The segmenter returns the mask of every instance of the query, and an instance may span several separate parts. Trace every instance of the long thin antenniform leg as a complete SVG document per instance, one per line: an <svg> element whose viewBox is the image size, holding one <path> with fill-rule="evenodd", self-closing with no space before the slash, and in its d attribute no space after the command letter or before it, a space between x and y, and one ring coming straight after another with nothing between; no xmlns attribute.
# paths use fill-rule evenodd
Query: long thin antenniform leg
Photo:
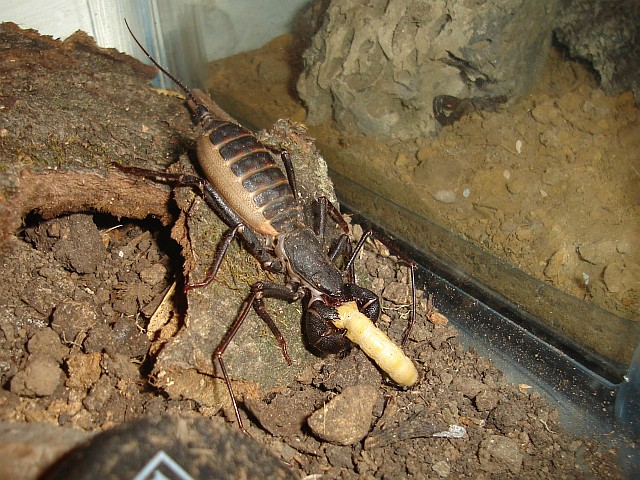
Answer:
<svg viewBox="0 0 640 480"><path fill-rule="evenodd" d="M176 186L187 187L193 188L204 198L207 203L213 210L229 227L233 227L243 222L239 216L231 209L225 201L210 183L206 180L198 176L181 173L173 173L140 168L123 166L114 162L113 165L123 172L128 174L142 177Z"/></svg>
<svg viewBox="0 0 640 480"><path fill-rule="evenodd" d="M245 432L231 383L230 377L228 375L222 358L225 351L243 323L252 307L269 328L273 334L280 347L286 362L290 365L293 363L287 351L286 340L266 310L264 305L263 298L276 298L285 300L289 302L299 300L301 293L291 289L286 286L262 282L258 282L251 287L251 292L246 301L241 312L230 327L227 332L213 352L213 356L217 359L222 374L228 389L239 428Z"/></svg>
<svg viewBox="0 0 640 480"><path fill-rule="evenodd" d="M174 185L195 187L201 190L202 184L206 181L198 176L181 173L174 173L154 170L136 167L126 166L121 165L112 161L112 165L125 173L150 179L165 183L169 183Z"/></svg>
<svg viewBox="0 0 640 480"><path fill-rule="evenodd" d="M111 164L123 172L128 174L142 177L176 186L189 187L196 189L218 216L231 228L243 222L240 218L228 205L225 201L208 181L198 176L181 173L173 173L135 167L128 167L115 163Z"/></svg>
<svg viewBox="0 0 640 480"><path fill-rule="evenodd" d="M415 322L416 314L416 307L417 299L415 281L415 270L416 264L399 250L385 238L368 229L363 234L360 240L353 251L351 257L347 263L347 268L352 266L358 253L362 248L367 238L372 236L382 243L399 257L404 262L409 266L410 276L411 297L412 301L411 313L409 321L402 338L401 344L403 347L408 339Z"/></svg>

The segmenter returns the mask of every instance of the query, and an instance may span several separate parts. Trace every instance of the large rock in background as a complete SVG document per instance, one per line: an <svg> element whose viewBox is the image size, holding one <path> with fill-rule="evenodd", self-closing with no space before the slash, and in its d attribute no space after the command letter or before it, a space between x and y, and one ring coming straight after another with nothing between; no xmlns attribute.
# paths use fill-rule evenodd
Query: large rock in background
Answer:
<svg viewBox="0 0 640 480"><path fill-rule="evenodd" d="M493 0L472 2L437 0L391 0L387 2L363 2L359 0L334 0L327 7L323 22L304 55L305 68L298 82L298 93L308 106L307 124L317 124L334 117L340 128L359 134L384 139L388 138L407 139L435 132L437 128L432 105L435 96L444 94L462 98L505 95L509 98L524 94L536 77L547 57L557 6L553 0L530 2L519 0Z"/></svg>
<svg viewBox="0 0 640 480"><path fill-rule="evenodd" d="M571 55L588 61L599 75L602 89L608 94L613 95L630 90L634 93L636 105L640 105L640 2L636 1L603 0L564 0L555 31L558 42L567 47Z"/></svg>

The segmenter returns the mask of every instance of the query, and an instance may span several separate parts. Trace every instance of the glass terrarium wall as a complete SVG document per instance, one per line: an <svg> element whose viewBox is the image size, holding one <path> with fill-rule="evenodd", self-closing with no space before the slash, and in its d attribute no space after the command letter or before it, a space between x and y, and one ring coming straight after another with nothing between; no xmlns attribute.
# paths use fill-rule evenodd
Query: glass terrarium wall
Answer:
<svg viewBox="0 0 640 480"><path fill-rule="evenodd" d="M598 3L589 2L578 16L555 2L542 2L523 7L499 1L500 9L433 2L398 1L380 5L338 0L313 3L298 15L291 34L279 37L260 49L211 63L206 87L224 108L248 124L263 128L282 116L306 123L328 162L341 202L415 248L453 282L509 309L514 319L619 382L640 339L640 253L637 242L640 196L637 152L639 133L633 54L632 37L638 12L618 12L621 28L609 33L605 24L592 28ZM597 46L603 37L621 45ZM611 64L622 66L612 74Z"/></svg>
<svg viewBox="0 0 640 480"><path fill-rule="evenodd" d="M63 37L80 28L90 32L100 45L119 48L143 59L121 20L127 18L133 31L156 58L190 86L205 86L225 109L247 124L266 128L280 116L306 123L328 162L341 202L420 251L427 261L455 283L501 303L531 328L620 379L640 338L640 254L637 240L640 208L638 146L637 84L629 83L638 64L624 48L638 14L617 9L616 36L604 24L593 28L597 2L574 17L555 2L537 2L525 8L502 0L480 8L442 2L269 1L202 1L176 2L152 0L141 2L57 2L25 2L7 9L3 18L39 28L45 33ZM595 38L621 42L588 52L589 30ZM590 67L571 58L589 58ZM167 79L159 75L160 86L169 86ZM562 48L551 47L554 37Z"/></svg>
<svg viewBox="0 0 640 480"><path fill-rule="evenodd" d="M38 0L28 0L21 2L2 2L2 21L10 21L27 28L34 28L42 34L64 39L80 29L93 37L99 46L116 48L146 62L144 55L135 44L124 23L126 19L134 33L156 59L190 86L197 86L204 83L203 65L210 61L231 56L240 52L256 49L275 37L289 31L294 17L308 0L272 0L268 2L256 2L249 0L189 0L177 2L166 0L119 0L114 2L98 0L56 0L45 2ZM159 75L156 82L163 88L173 88L167 78Z"/></svg>
<svg viewBox="0 0 640 480"><path fill-rule="evenodd" d="M317 136L330 159L343 200L425 254L459 280L498 296L524 317L528 327L544 332L560 345L621 375L630 360L640 335L638 221L640 193L636 150L640 128L634 96L636 67L607 76L607 69L619 59L602 52L601 38L621 42L604 24L587 33L583 27L592 25L594 8L572 17L553 1L509 8L503 16L490 9L438 3L397 2L386 7L358 5L349 10L338 8L350 2L331 2L305 56L305 65L296 89L308 108L307 122L324 126ZM584 53L580 48L590 50L601 81L578 63L567 61L566 55ZM551 48L552 37L563 42L564 50ZM623 20L622 32L632 32L634 23ZM633 51L632 34L622 51ZM627 14L637 20L637 10Z"/></svg>

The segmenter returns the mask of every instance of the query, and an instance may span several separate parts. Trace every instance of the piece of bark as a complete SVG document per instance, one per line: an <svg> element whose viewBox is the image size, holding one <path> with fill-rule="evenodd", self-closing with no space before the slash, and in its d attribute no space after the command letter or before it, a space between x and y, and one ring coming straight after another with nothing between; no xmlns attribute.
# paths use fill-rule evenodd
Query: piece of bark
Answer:
<svg viewBox="0 0 640 480"><path fill-rule="evenodd" d="M5 22L0 27L0 70L11 73L1 77L0 137L2 156L0 160L0 246L10 248L21 225L27 220L47 219L73 212L103 213L135 219L157 217L166 225L172 225L172 237L182 248L185 278L200 280L207 270L219 239L227 227L190 188L176 188L123 174L112 166L113 162L158 170L169 169L196 172L198 168L192 164L195 140L200 133L191 120L189 111L178 96L162 94L148 86L149 69L131 58L112 50L99 49L86 34L78 33L63 43ZM253 258L241 248L233 247L223 266L220 276L210 287L189 292L186 320L178 323L183 327L171 339L153 347L153 351L160 351L154 372L158 386L167 388L183 374L215 374L211 353L233 320L249 290L249 285L258 280L283 281L281 276L267 276ZM252 313L229 349L226 357L231 377L247 380L264 388L292 380L313 358L304 348L300 326L302 314L300 304L289 305L269 300L267 305L287 339L294 366L287 366L273 337L258 318ZM282 121L263 137L275 148L286 148L290 151L304 200L309 200L321 194L335 199L324 163L301 125ZM234 120L212 103L210 108L224 119ZM204 93L194 92L202 100ZM257 391L255 386L244 390Z"/></svg>

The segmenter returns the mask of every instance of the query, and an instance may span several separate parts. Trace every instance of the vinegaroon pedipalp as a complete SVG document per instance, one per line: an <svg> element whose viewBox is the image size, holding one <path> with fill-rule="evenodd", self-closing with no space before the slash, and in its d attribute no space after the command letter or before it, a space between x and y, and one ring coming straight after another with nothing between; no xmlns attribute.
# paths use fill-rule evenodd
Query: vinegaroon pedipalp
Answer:
<svg viewBox="0 0 640 480"><path fill-rule="evenodd" d="M341 319L337 307L355 301L358 313L375 322L380 314L380 304L376 293L355 284L354 260L368 238L373 235L392 249L384 239L367 230L353 249L349 235L349 226L336 207L325 197L318 198L319 212L313 226L306 225L298 193L294 170L288 153L280 152L286 175L273 159L271 150L264 145L249 131L236 123L214 117L207 107L194 96L191 91L159 64L138 41L127 24L127 28L138 45L155 66L180 87L195 106L195 120L203 131L196 144L198 162L206 178L195 175L164 172L114 164L123 172L174 185L194 188L229 229L222 237L212 264L204 281L185 285L185 291L209 285L214 280L229 247L235 238L240 239L247 251L259 261L263 269L285 275L284 284L262 281L253 284L243 307L213 353L227 386L239 428L244 429L230 380L223 359L223 354L252 308L273 333L288 364L292 364L285 339L265 308L264 298L273 298L291 302L303 300L303 329L309 346L321 353L340 353L350 345L346 328L338 328L332 321ZM408 259L402 258L409 265L412 303L411 315L401 343L406 343L415 318L416 298L414 263ZM324 233L328 215L343 231L331 248L325 248ZM341 270L335 263L340 258L346 261ZM415 383L417 374L405 386ZM385 356L383 347L377 354Z"/></svg>

